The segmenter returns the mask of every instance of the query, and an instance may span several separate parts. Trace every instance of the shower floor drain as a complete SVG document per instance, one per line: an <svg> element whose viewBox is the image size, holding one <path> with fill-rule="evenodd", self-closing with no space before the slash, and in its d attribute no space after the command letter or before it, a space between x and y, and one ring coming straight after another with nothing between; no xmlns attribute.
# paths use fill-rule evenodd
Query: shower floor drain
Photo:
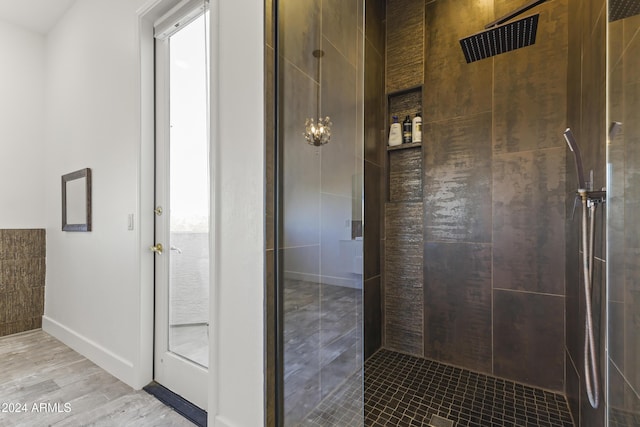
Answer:
<svg viewBox="0 0 640 427"><path fill-rule="evenodd" d="M429 421L429 426L434 427L453 427L454 423L453 421L439 416L434 414L431 418L430 423Z"/></svg>

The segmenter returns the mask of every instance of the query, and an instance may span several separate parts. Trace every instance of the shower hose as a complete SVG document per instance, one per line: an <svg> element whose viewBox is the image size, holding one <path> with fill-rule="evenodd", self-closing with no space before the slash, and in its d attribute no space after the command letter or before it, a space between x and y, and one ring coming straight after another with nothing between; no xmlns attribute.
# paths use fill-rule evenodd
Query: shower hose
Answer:
<svg viewBox="0 0 640 427"><path fill-rule="evenodd" d="M592 311L591 302L591 291L593 279L594 237L595 217L597 202L589 200L587 190L578 190L579 194L582 200L583 209L582 222L583 273L584 281L585 307L585 329L584 352L585 385L588 398L590 403L593 408L597 408L599 404L599 393L598 374L594 336Z"/></svg>

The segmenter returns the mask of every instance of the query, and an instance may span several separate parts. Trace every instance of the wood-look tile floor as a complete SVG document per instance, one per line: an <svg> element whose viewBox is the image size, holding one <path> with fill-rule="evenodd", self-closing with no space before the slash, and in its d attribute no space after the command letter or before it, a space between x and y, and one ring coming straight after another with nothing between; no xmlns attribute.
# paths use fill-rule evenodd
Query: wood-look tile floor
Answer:
<svg viewBox="0 0 640 427"><path fill-rule="evenodd" d="M192 423L142 390L136 391L40 329L0 338L0 426L22 427L43 426L70 427L85 426L192 427Z"/></svg>
<svg viewBox="0 0 640 427"><path fill-rule="evenodd" d="M354 373L362 369L362 290L352 288L288 279L284 283L284 415L284 427L298 426L313 409Z"/></svg>

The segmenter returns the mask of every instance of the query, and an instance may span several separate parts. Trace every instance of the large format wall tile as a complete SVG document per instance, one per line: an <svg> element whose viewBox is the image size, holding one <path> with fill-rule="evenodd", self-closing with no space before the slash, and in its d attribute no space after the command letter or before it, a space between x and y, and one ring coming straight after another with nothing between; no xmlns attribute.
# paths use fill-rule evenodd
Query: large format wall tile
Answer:
<svg viewBox="0 0 640 427"><path fill-rule="evenodd" d="M584 320L581 309L583 305L584 296L581 290L583 287L581 268L582 270L582 264L581 260L582 256L577 247L573 248L568 241L567 248L565 282L566 301L565 302L565 326L567 331L571 331L571 333L567 332L565 345L570 355L577 364L583 357L584 333ZM577 239L571 239L571 241L577 242Z"/></svg>
<svg viewBox="0 0 640 427"><path fill-rule="evenodd" d="M364 299L363 308L364 330L364 358L366 359L377 351L382 345L382 304L381 281L381 277L377 276L363 282L363 291Z"/></svg>
<svg viewBox="0 0 640 427"><path fill-rule="evenodd" d="M365 14L365 26L366 38L381 55L383 55L385 50L385 27L384 23L385 19L386 0L365 0L364 10Z"/></svg>
<svg viewBox="0 0 640 427"><path fill-rule="evenodd" d="M626 281L624 302L625 306L624 325L625 330L624 369L625 378L635 390L640 390L640 362L637 358L640 353L640 258L640 248L627 248L626 253L625 277ZM638 224L637 215L634 224L637 231Z"/></svg>
<svg viewBox="0 0 640 427"><path fill-rule="evenodd" d="M356 66L358 52L357 47L358 39L357 34L360 24L358 21L358 4L362 2L359 0L323 0L322 5L322 30L323 34L329 41L348 61L352 66Z"/></svg>
<svg viewBox="0 0 640 427"><path fill-rule="evenodd" d="M625 153L625 165L624 202L625 210L624 215L625 221L625 247L640 248L640 233L628 231L635 229L633 227L639 223L636 219L640 210L640 124L637 118L637 113L640 108L640 83L625 85L624 119L623 123L624 129Z"/></svg>
<svg viewBox="0 0 640 427"><path fill-rule="evenodd" d="M640 66L640 35L637 30L640 26L640 15L636 15L624 20L623 41L623 48L624 55L623 60L623 64L625 72L625 84L640 83L640 77L637 72Z"/></svg>
<svg viewBox="0 0 640 427"><path fill-rule="evenodd" d="M321 156L321 192L351 197L353 190L353 182L352 178L356 172L356 157L362 157L362 140L356 138L356 111L357 100L355 88L356 82L356 68L352 65L329 43L324 43L325 54L322 58L322 73L321 116L330 116L333 125L331 127L331 141L326 145L320 148L305 146L309 151L316 152L313 159L318 160L317 155ZM300 144L305 145L301 137Z"/></svg>
<svg viewBox="0 0 640 427"><path fill-rule="evenodd" d="M306 74L310 76L316 76L317 59L312 56L313 51L320 48L320 27L321 23L320 8L321 0L283 0L278 2L279 24L279 55L285 57ZM286 106L290 104L285 102Z"/></svg>
<svg viewBox="0 0 640 427"><path fill-rule="evenodd" d="M593 10L594 15L598 17L596 23L588 37L588 48L583 49L583 69L582 73L583 89L587 97L585 108L582 111L582 128L579 143L581 148L585 172L593 171L594 179L593 188L600 189L606 186L606 156L607 120L605 108L594 108L606 105L606 60L606 43L605 0L589 1L585 7L592 8L599 4L599 10ZM604 247L600 245L596 250L600 250Z"/></svg>
<svg viewBox="0 0 640 427"><path fill-rule="evenodd" d="M386 161L386 137L386 126L384 115L386 105L385 86L385 0L364 0L364 47L365 51L364 78L364 196L364 240L363 254L364 260L363 289L364 359L373 354L383 345L384 324L383 315L383 249L385 184L384 169Z"/></svg>
<svg viewBox="0 0 640 427"><path fill-rule="evenodd" d="M425 232L425 241L473 242L480 243L491 242L491 163L491 113L484 113L443 122L431 123L425 126L424 167Z"/></svg>
<svg viewBox="0 0 640 427"><path fill-rule="evenodd" d="M588 179L589 171L593 169L596 189L604 185L605 135L605 45L604 0L585 2L577 0L568 0L568 11L569 16L567 85L567 125L572 131L581 149L584 166ZM565 227L566 245L565 266L566 298L566 338L567 356L572 362L572 371L567 370L565 387L576 397L570 396L569 403L574 418L582 426L591 425L604 426L603 412L585 408L589 406L584 390L583 363L584 317L584 295L580 251L581 225L581 207L576 208L575 218L571 219L575 192L578 187L573 156L565 147L566 159L566 178ZM599 257L604 257L604 229L600 227L596 235L596 252ZM594 299L594 318L597 326L603 325L600 312L604 307L599 296ZM601 262L597 262L594 287L603 290L604 280ZM598 356L603 367L607 363L599 352ZM597 221L605 222L600 210ZM602 343L603 329L596 338Z"/></svg>
<svg viewBox="0 0 640 427"><path fill-rule="evenodd" d="M385 99L384 86L384 64L383 57L374 47L370 41L366 38L365 43L365 62L364 77L365 81L364 108L364 125L365 129L364 144L364 156L366 160L379 165L383 164L381 145L386 145L381 139L381 130L385 128L384 115L384 103Z"/></svg>
<svg viewBox="0 0 640 427"><path fill-rule="evenodd" d="M483 30L485 24L492 20L493 3L489 1L471 2L464 0L432 1L426 7L425 41L427 48L425 52L425 77L424 81L425 101L423 119L425 123L474 114L491 110L492 90L492 74L493 64L491 59L467 64L458 40ZM428 140L426 136L422 138Z"/></svg>
<svg viewBox="0 0 640 427"><path fill-rule="evenodd" d="M640 397L637 393L631 386L618 366L609 361L609 397L610 417L611 425L637 426L640 422Z"/></svg>
<svg viewBox="0 0 640 427"><path fill-rule="evenodd" d="M494 150L499 153L565 146L562 134L566 127L567 75L567 8L565 2L553 1L536 9L540 14L536 44L495 57L494 102L495 141Z"/></svg>
<svg viewBox="0 0 640 427"><path fill-rule="evenodd" d="M494 340L494 374L555 391L563 391L564 367L564 335L562 326L564 319L564 297L509 291L494 290L493 336Z"/></svg>
<svg viewBox="0 0 640 427"><path fill-rule="evenodd" d="M469 2L462 0L426 2L424 13L424 52L424 80L419 82L411 68L420 58L405 57L406 74L397 82L398 59L412 46L410 40L398 51L392 44L404 39L411 40L393 15L387 21L387 51L387 92L422 84L423 108L422 195L412 189L418 180L410 173L414 161L392 152L387 172L389 201L423 200L424 224L411 220L413 205L388 202L385 209L385 248L383 257L384 341L387 346L418 355L417 345L423 341L425 355L480 370L491 371L497 333L490 321L496 310L491 297L492 288L523 289L532 292L551 292L559 295L560 309L552 321L560 351L560 364L552 365L548 378L558 390L564 386L564 297L565 153L566 147L562 135L567 117L567 0L552 0L537 9L542 13L537 45L467 65L458 39L480 32L486 23L513 9L511 1ZM414 0L392 0L387 9L407 17ZM502 369L505 376L522 381L529 373L527 366L513 366L513 370ZM419 241L414 234L420 225L424 231L424 254L412 246ZM541 330L552 324L531 319L530 328ZM392 104L388 115L410 107ZM415 267L424 264L423 277L416 276ZM423 312L416 312L416 302L422 300L424 304ZM520 198L513 186L530 198ZM423 286L422 295L415 292ZM424 324L421 337L420 322Z"/></svg>
<svg viewBox="0 0 640 427"><path fill-rule="evenodd" d="M491 341L491 246L487 244L447 243L427 243L425 245L425 351L425 357L484 372L491 373L491 360L492 356Z"/></svg>
<svg viewBox="0 0 640 427"><path fill-rule="evenodd" d="M364 269L363 278L365 281L373 277L380 275L381 271L380 264L380 248L382 212L383 203L381 186L382 172L380 167L365 160L364 175L365 199L364 197L365 222L363 232L364 239L363 255Z"/></svg>
<svg viewBox="0 0 640 427"><path fill-rule="evenodd" d="M45 229L30 229L24 230L6 229L0 231L0 336L21 332L41 327L41 319L44 312L44 297L46 264L45 257L46 250Z"/></svg>
<svg viewBox="0 0 640 427"><path fill-rule="evenodd" d="M282 231L283 247L318 244L320 232L320 166L317 150L305 142L302 135L306 118L314 116L316 107L315 102L317 83L303 73L290 62L283 59L279 78L281 102L279 108L283 110L279 112L282 122L280 131L283 133L280 141L283 167L282 186L283 195L281 200L284 226Z"/></svg>
<svg viewBox="0 0 640 427"><path fill-rule="evenodd" d="M494 215L493 232L494 254L494 288L513 289L564 295L564 202L564 148L559 148L495 156L494 162L493 211Z"/></svg>

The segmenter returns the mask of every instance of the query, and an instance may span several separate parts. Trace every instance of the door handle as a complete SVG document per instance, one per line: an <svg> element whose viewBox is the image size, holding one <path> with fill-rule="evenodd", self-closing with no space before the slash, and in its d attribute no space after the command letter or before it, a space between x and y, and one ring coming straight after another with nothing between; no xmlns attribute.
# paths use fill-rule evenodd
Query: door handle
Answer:
<svg viewBox="0 0 640 427"><path fill-rule="evenodd" d="M151 251L160 255L163 253L163 245L160 243L150 247L150 249Z"/></svg>

